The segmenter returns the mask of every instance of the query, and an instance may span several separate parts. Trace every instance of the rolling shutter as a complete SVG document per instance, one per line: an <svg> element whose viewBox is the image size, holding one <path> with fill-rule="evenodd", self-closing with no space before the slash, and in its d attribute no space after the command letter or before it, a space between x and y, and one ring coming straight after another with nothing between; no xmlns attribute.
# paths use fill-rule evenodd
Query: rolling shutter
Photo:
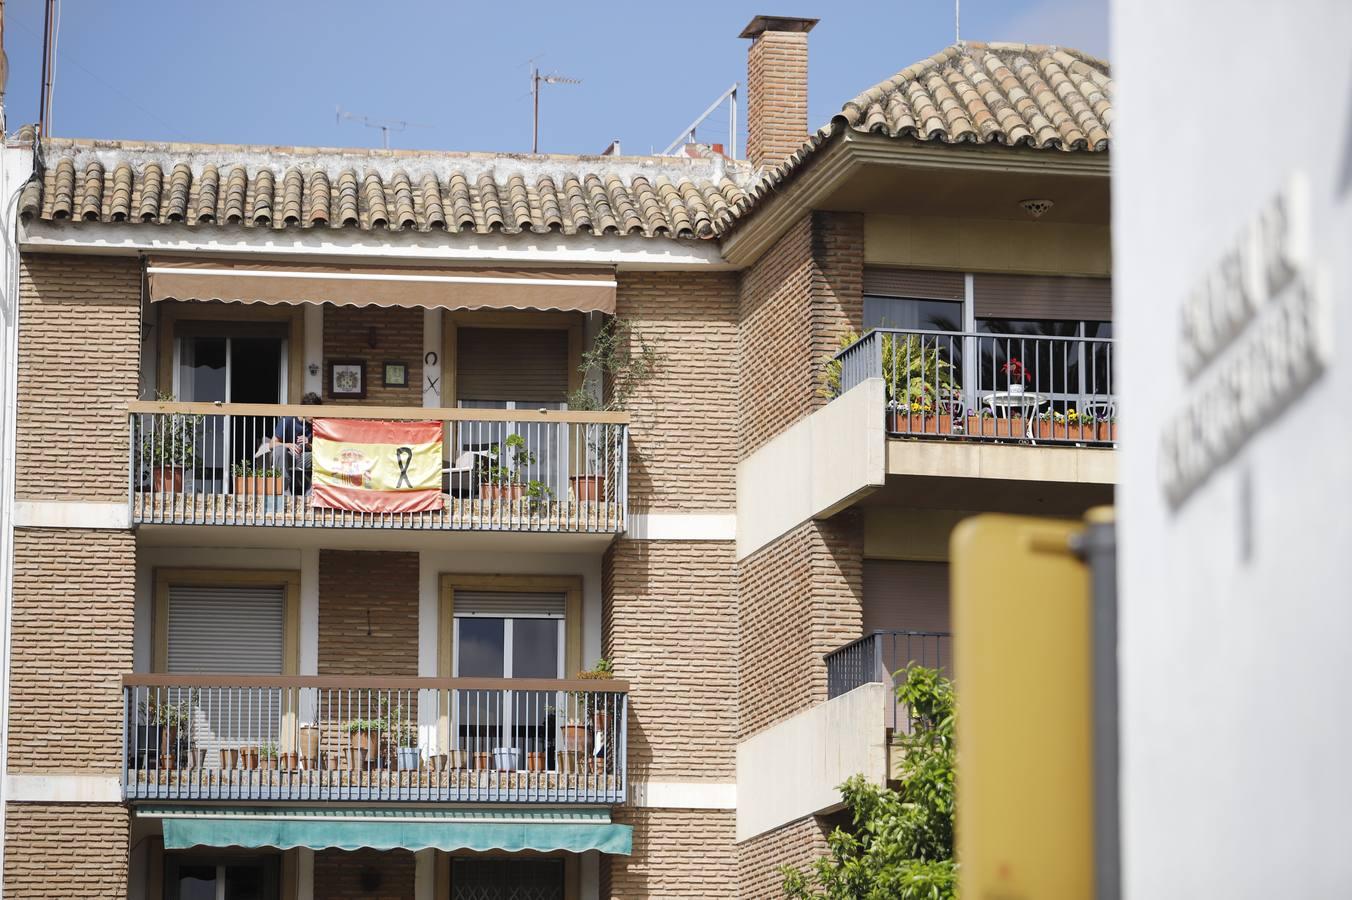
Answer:
<svg viewBox="0 0 1352 900"><path fill-rule="evenodd" d="M565 618L565 593L470 591L456 590L453 599L454 616L512 617L517 618Z"/></svg>
<svg viewBox="0 0 1352 900"><path fill-rule="evenodd" d="M566 401L569 381L568 332L564 330L525 329L459 328L457 334L457 400L519 400L557 402Z"/></svg>
<svg viewBox="0 0 1352 900"><path fill-rule="evenodd" d="M864 295L922 299L961 301L965 300L965 274L960 272L868 266L864 268L863 283Z"/></svg>
<svg viewBox="0 0 1352 900"><path fill-rule="evenodd" d="M875 630L946 632L950 630L949 605L949 567L947 563L867 559L864 563L864 593L863 626L865 633Z"/></svg>
<svg viewBox="0 0 1352 900"><path fill-rule="evenodd" d="M210 673L282 674L284 663L284 628L285 588L281 586L218 586L170 585L168 606L168 672L172 674Z"/></svg>
<svg viewBox="0 0 1352 900"><path fill-rule="evenodd" d="M995 274L976 274L974 278L974 296L976 316L980 318L1112 321L1111 280L1103 278L1013 275Z"/></svg>

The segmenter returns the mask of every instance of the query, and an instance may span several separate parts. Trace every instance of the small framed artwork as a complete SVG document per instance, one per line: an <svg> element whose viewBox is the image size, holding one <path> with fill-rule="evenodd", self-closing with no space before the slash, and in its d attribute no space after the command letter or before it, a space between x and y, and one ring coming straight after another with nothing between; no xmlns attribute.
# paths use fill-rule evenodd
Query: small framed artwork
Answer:
<svg viewBox="0 0 1352 900"><path fill-rule="evenodd" d="M331 360L328 364L329 368L328 377L329 395L331 399L362 399L366 398L365 360Z"/></svg>
<svg viewBox="0 0 1352 900"><path fill-rule="evenodd" d="M384 361L383 366L383 387L408 387L408 367L406 363L398 361Z"/></svg>

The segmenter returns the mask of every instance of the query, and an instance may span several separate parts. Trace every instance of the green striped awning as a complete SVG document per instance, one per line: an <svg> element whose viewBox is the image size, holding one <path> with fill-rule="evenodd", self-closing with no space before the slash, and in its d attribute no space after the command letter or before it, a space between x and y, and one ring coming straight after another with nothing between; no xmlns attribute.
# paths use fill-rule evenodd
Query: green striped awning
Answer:
<svg viewBox="0 0 1352 900"><path fill-rule="evenodd" d="M138 817L161 819L165 849L185 849L198 846L220 847L279 848L410 850L435 849L447 851L596 851L629 856L632 846L632 826L611 823L608 810L442 810L326 807L309 809L176 807L144 807L137 810Z"/></svg>

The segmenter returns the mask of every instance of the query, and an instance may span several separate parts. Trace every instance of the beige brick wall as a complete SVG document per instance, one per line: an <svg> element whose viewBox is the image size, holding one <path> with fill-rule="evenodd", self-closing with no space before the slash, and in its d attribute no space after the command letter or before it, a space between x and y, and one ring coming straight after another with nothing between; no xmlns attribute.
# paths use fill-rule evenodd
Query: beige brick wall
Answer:
<svg viewBox="0 0 1352 900"><path fill-rule="evenodd" d="M748 127L747 158L756 165L775 165L788 157L806 141L808 134L808 33L768 31L753 40L748 52L747 94L748 98Z"/></svg>
<svg viewBox="0 0 1352 900"><path fill-rule="evenodd" d="M862 624L862 523L857 512L849 511L829 520L807 522L741 562L738 573L739 627L739 716L738 739L743 739L826 698L826 672L822 655L860 636Z"/></svg>
<svg viewBox="0 0 1352 900"><path fill-rule="evenodd" d="M357 404L402 407L420 407L422 403L423 309L336 306L326 305L323 316L324 402L344 405ZM329 396L328 363L334 360L358 360L366 361L366 397L365 401L335 400ZM388 360L406 363L408 370L408 387L383 387L383 363ZM369 346L373 328L377 347Z"/></svg>
<svg viewBox="0 0 1352 900"><path fill-rule="evenodd" d="M123 900L127 895L127 871L129 828L129 812L124 806L113 804L66 804L58 805L11 803L6 808L4 865L4 896L9 900L101 900Z"/></svg>
<svg viewBox="0 0 1352 900"><path fill-rule="evenodd" d="M140 270L136 259L24 254L20 270L20 327L19 331L16 496L21 500L127 500L128 425L125 404L137 398L140 354Z"/></svg>
<svg viewBox="0 0 1352 900"><path fill-rule="evenodd" d="M416 552L321 550L319 560L318 649L318 674L381 677L417 676L418 640L419 557Z"/></svg>
<svg viewBox="0 0 1352 900"><path fill-rule="evenodd" d="M632 778L735 780L736 723L736 591L734 545L730 542L618 541L608 550L603 567L603 650L615 665L616 675L631 682L628 756Z"/></svg>
<svg viewBox="0 0 1352 900"><path fill-rule="evenodd" d="M638 335L659 353L658 372L631 400L630 510L634 512L730 510L735 507L738 282L735 273L620 273L615 314L631 323Z"/></svg>
<svg viewBox="0 0 1352 900"><path fill-rule="evenodd" d="M121 675L132 672L135 542L131 532L19 528L15 533L9 767L15 772L102 769L110 773L121 767L122 706Z"/></svg>
<svg viewBox="0 0 1352 900"><path fill-rule="evenodd" d="M762 444L828 401L822 394L824 364L837 349L840 335L862 329L863 217L844 213L817 213L800 220L744 274L741 287L739 348L740 378L738 402L741 458L747 457Z"/></svg>
<svg viewBox="0 0 1352 900"><path fill-rule="evenodd" d="M827 836L832 829L824 818L807 817L737 845L739 900L780 900L783 896L781 867L788 866L805 871L813 861L827 853Z"/></svg>
<svg viewBox="0 0 1352 900"><path fill-rule="evenodd" d="M605 900L620 900L696 898L702 900L733 897L736 893L735 813L731 811L644 809L625 807L615 810L614 821L634 826L632 856L602 856L600 896Z"/></svg>
<svg viewBox="0 0 1352 900"><path fill-rule="evenodd" d="M314 859L314 897L327 900L414 900L416 863L414 854L409 851L380 851L363 849L355 851L326 850L316 851ZM366 884L374 884L378 878L378 886L369 889Z"/></svg>

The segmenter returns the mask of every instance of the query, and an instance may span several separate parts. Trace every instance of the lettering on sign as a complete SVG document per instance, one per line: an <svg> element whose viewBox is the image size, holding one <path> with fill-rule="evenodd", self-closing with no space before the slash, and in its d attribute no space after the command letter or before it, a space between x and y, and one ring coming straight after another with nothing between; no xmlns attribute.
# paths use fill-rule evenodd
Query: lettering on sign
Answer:
<svg viewBox="0 0 1352 900"><path fill-rule="evenodd" d="M1179 365L1184 376L1193 380L1183 405L1164 426L1159 451L1159 471L1163 492L1173 508L1179 508L1216 468L1232 457L1261 427L1307 388L1327 367L1331 354L1331 324L1324 283L1309 258L1308 185L1299 175L1263 209L1190 292L1181 310Z"/></svg>

